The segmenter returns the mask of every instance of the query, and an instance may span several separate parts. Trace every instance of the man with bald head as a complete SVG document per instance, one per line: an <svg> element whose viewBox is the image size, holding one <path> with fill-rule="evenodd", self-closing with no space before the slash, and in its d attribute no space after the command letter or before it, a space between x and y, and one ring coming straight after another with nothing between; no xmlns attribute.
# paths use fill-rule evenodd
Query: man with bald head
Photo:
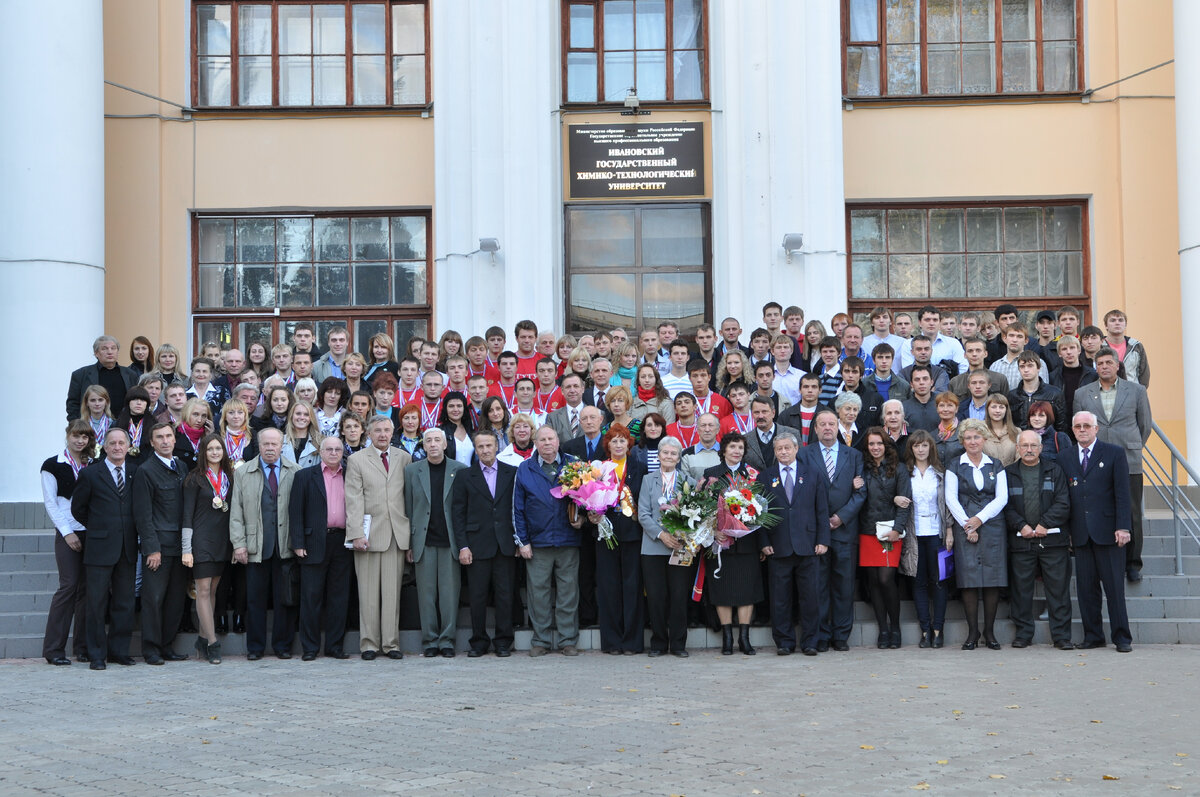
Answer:
<svg viewBox="0 0 1200 797"><path fill-rule="evenodd" d="M1067 480L1062 470L1054 461L1042 458L1042 439L1036 431L1028 430L1020 433L1017 447L1020 460L1007 467L1008 500L1004 512L1008 531L1011 579L1009 583L1011 614L1015 627L1014 648L1024 648L1032 644L1035 631L1033 605L1035 581L1039 569L1042 575L1053 643L1059 650L1071 650L1071 607L1069 589L1071 572L1069 523L1071 507Z"/></svg>

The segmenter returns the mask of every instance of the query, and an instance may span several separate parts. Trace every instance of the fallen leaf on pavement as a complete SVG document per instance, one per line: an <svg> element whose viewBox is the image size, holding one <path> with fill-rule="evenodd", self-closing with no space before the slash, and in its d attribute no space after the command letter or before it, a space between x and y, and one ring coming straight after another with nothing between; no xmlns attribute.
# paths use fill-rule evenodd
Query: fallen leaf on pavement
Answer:
<svg viewBox="0 0 1200 797"><path fill-rule="evenodd" d="M990 774L989 777L991 779L1005 779L1006 777L1005 775L1001 774Z"/></svg>
<svg viewBox="0 0 1200 797"><path fill-rule="evenodd" d="M949 763L949 761L945 759L941 760L938 760L936 763L940 765L945 765Z"/></svg>
<svg viewBox="0 0 1200 797"><path fill-rule="evenodd" d="M872 745L867 745L863 744L865 745L860 745L860 749L865 750L873 750L876 748Z"/></svg>
<svg viewBox="0 0 1200 797"><path fill-rule="evenodd" d="M1115 781L1120 780L1121 777L1108 774L1104 774L1102 777L1102 780L1109 781Z"/></svg>
<svg viewBox="0 0 1200 797"><path fill-rule="evenodd" d="M929 790L930 786L927 782L923 781L917 784L909 787L910 789L917 790Z"/></svg>

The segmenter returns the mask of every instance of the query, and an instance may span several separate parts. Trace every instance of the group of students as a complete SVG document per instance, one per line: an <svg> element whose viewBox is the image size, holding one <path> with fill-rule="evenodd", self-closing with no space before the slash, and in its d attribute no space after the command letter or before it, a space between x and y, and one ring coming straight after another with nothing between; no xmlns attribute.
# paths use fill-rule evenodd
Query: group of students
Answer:
<svg viewBox="0 0 1200 797"><path fill-rule="evenodd" d="M1148 361L1143 344L1125 335L1125 314L1109 312L1104 336L1072 307L1038 313L1031 336L1011 304L980 314L870 312L870 334L844 314L806 324L802 309L769 303L745 347L737 319L698 326L689 344L670 321L630 338L624 330L560 337L521 320L512 350L501 327L467 339L449 330L436 341L414 338L399 357L388 335L374 335L360 355L341 326L330 331L322 352L308 323L296 327L291 344L252 342L243 351L206 344L185 370L177 348L136 337L124 367L116 339L102 335L94 344L95 361L71 375L65 449L42 466L45 505L55 526L60 582L47 622L44 655L53 664L70 664L65 645L73 622L75 655L99 670L109 659L127 663L136 594L141 605L143 654L151 664L183 657L172 648L194 586L200 656L219 663L231 606L253 659L270 648L287 658L298 628L305 660L324 652L342 659L346 624L357 612L363 658L398 657L399 594L406 562L414 566L425 655L453 655L461 578L466 578L472 617L471 655L508 654L525 603L534 632L532 652L576 652L578 625L598 624L605 653L642 653L644 626L651 626L650 654L683 654L693 595L701 591L695 564L676 564L679 541L661 528L660 513L683 485L758 478L778 492L782 473L814 488L813 537L761 530L736 541L702 591L723 631L723 653L732 654L734 625L742 653L753 654L747 627L769 613L780 652L846 650L856 586L875 608L881 649L900 647L898 572L911 577L925 647L941 647L950 560L969 621L968 645L996 646L993 623L1001 589L1009 589L1019 647L1032 641L1032 582L1044 577L1055 645L1071 647L1068 586L1074 553L1087 646L1104 639L1098 620L1102 583L1118 650L1130 647L1121 577L1140 580L1140 450L1149 434ZM572 458L612 460L634 499L636 515L612 514L617 546L611 549L596 535L600 517L568 512L566 500L549 495L563 464ZM1099 528L1087 502L1064 512L1095 471L1122 481L1108 495L1115 505ZM1091 449L1115 441L1122 465L1088 468ZM1031 495L1039 483L1048 503L1039 509ZM494 608L494 637L485 628L488 606Z"/></svg>

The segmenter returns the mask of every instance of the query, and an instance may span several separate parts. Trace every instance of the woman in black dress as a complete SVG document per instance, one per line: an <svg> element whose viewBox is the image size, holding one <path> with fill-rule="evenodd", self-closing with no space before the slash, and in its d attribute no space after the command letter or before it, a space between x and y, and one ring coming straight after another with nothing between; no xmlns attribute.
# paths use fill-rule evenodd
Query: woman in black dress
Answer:
<svg viewBox="0 0 1200 797"><path fill-rule="evenodd" d="M213 598L225 565L231 555L229 532L229 495L232 487L233 469L220 434L209 434L200 441L199 450L204 453L184 481L182 545L182 564L192 568L195 581L197 614L201 631L195 643L198 654L214 664L221 663L221 651L214 624Z"/></svg>
<svg viewBox="0 0 1200 797"><path fill-rule="evenodd" d="M882 427L871 427L864 436L865 455L863 473L866 484L866 500L859 518L859 566L867 573L870 580L870 593L878 628L877 647L894 649L901 647L900 614L900 598L896 576L905 542L901 539L908 524L912 500L911 481L908 470L900 463L896 448ZM877 537L877 523L894 521L893 529L888 538L890 550L885 550L883 542Z"/></svg>
<svg viewBox="0 0 1200 797"><path fill-rule="evenodd" d="M764 599L760 558L761 543L759 531L755 531L734 541L730 548L722 552L720 573L707 580L710 600L715 607L722 627L722 655L733 655L732 621L735 606L739 630L738 648L745 655L755 655L756 651L750 644L749 630L754 604ZM748 469L742 461L746 446L745 439L740 433L730 432L721 437L720 448L721 464L708 468L702 476L705 485L718 481L728 484L738 479L753 481Z"/></svg>

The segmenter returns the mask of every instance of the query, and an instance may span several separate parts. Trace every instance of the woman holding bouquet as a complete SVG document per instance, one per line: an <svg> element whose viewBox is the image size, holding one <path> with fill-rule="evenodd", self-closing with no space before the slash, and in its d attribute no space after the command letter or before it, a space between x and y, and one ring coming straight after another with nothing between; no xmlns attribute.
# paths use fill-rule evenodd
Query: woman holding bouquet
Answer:
<svg viewBox="0 0 1200 797"><path fill-rule="evenodd" d="M951 519L945 503L944 471L934 436L924 430L916 430L910 436L904 461L910 475L913 502L907 528L909 544L902 547L900 569L903 574L914 577L914 600L922 634L920 648L942 648L944 643L943 631L947 594L946 586L940 578L939 560L942 551L952 549Z"/></svg>
<svg viewBox="0 0 1200 797"><path fill-rule="evenodd" d="M670 555L682 546L681 540L662 527L661 520L663 509L684 485L694 486L687 475L677 468L684 447L676 437L666 436L657 441L659 469L646 475L642 482L638 503L638 516L643 532L641 547L641 565L651 631L650 658L669 652L678 657L687 658L687 616L696 570L695 561L688 565L670 565Z"/></svg>
<svg viewBox="0 0 1200 797"><path fill-rule="evenodd" d="M865 435L864 475L867 497L860 516L859 565L869 573L871 598L878 625L877 648L895 648L901 647L899 591L896 576L903 548L902 532L908 526L912 499L911 481L908 470L900 463L896 448L883 428L873 426ZM889 523L891 527L878 524Z"/></svg>
<svg viewBox="0 0 1200 797"><path fill-rule="evenodd" d="M640 545L642 531L635 513L646 468L640 456L633 448L633 441L627 429L615 423L602 438L602 449L608 451L608 461L616 465L616 475L621 486L619 503L602 513L588 512L588 520L595 525L605 516L612 525L616 545L610 549L606 541L599 539L595 540L596 562L597 607L602 651L613 655L642 653L644 649L644 618L642 600Z"/></svg>
<svg viewBox="0 0 1200 797"><path fill-rule="evenodd" d="M197 464L184 480L183 497L182 563L192 569L195 581L197 614L201 631L195 645L199 655L215 665L221 662L221 652L215 629L213 599L226 563L231 557L229 529L229 495L232 488L233 470L221 434L215 433L203 437L198 448L202 453Z"/></svg>
<svg viewBox="0 0 1200 797"><path fill-rule="evenodd" d="M722 655L733 655L732 621L735 606L739 628L738 648L745 655L755 655L756 651L750 643L749 630L754 604L764 599L760 558L761 542L757 530L734 541L732 546L722 552L720 573L707 581L710 600L715 607L722 627ZM743 461L746 445L745 439L740 433L730 432L723 436L720 443L721 464L708 468L704 473L703 485L709 485L719 482L722 489L740 480L753 481L753 477Z"/></svg>

